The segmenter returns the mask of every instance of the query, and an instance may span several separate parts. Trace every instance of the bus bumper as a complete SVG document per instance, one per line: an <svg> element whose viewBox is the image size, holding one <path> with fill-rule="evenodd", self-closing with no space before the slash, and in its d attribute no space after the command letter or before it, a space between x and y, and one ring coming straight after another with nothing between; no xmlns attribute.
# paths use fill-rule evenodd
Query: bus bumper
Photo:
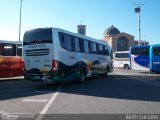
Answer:
<svg viewBox="0 0 160 120"><path fill-rule="evenodd" d="M71 81L76 80L80 77L80 72L76 71L78 72L73 72L69 74L63 75L65 74L54 74L42 75L28 74L24 74L25 81L26 80L37 82L45 82L49 83L60 82L67 82Z"/></svg>

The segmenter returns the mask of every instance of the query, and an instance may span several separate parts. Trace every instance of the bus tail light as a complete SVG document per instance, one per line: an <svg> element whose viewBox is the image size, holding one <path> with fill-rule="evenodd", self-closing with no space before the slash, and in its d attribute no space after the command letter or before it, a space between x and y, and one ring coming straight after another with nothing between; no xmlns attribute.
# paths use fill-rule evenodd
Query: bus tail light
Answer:
<svg viewBox="0 0 160 120"><path fill-rule="evenodd" d="M52 71L57 71L57 69L58 65L56 60L52 60Z"/></svg>
<svg viewBox="0 0 160 120"><path fill-rule="evenodd" d="M25 71L26 70L25 65L25 63L23 59L22 62L22 70Z"/></svg>

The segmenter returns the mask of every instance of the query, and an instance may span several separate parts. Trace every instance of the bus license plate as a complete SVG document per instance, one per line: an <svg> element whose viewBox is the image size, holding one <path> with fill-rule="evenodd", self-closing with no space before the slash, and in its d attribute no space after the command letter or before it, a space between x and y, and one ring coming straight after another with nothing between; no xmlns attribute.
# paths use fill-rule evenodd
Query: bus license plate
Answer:
<svg viewBox="0 0 160 120"><path fill-rule="evenodd" d="M33 78L37 79L40 79L40 76L36 76Z"/></svg>

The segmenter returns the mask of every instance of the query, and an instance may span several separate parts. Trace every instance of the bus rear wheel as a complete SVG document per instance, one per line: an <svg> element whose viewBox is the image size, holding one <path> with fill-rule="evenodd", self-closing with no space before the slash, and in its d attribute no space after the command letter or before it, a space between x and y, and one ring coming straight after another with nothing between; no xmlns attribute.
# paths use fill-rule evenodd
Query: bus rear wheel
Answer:
<svg viewBox="0 0 160 120"><path fill-rule="evenodd" d="M104 77L107 77L108 75L108 68L106 68L106 70L104 74Z"/></svg>
<svg viewBox="0 0 160 120"><path fill-rule="evenodd" d="M80 72L80 76L78 82L83 83L85 81L86 75L85 70L82 69Z"/></svg>
<svg viewBox="0 0 160 120"><path fill-rule="evenodd" d="M125 64L124 67L124 69L129 69L129 65L127 64Z"/></svg>

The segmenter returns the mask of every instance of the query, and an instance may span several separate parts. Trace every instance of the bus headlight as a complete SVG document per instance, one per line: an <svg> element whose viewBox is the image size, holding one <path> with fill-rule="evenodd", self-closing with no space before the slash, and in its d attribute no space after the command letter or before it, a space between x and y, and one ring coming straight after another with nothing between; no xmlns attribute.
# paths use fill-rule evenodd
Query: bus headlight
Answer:
<svg viewBox="0 0 160 120"><path fill-rule="evenodd" d="M159 65L160 63L160 62L153 62L153 65Z"/></svg>

